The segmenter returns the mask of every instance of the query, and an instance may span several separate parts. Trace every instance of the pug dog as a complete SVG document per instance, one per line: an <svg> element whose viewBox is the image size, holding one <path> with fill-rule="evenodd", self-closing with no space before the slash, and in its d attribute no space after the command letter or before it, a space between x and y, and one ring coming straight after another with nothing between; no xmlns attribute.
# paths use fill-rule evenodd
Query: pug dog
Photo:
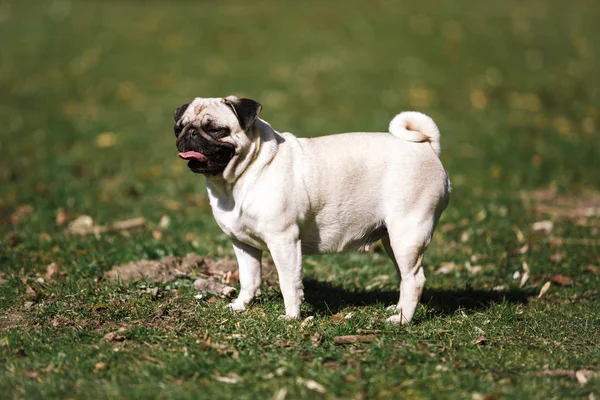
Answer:
<svg viewBox="0 0 600 400"><path fill-rule="evenodd" d="M191 103L180 106L174 113L176 143L180 158L185 159L190 170L205 176L209 199L216 222L231 241L239 265L240 295L228 306L235 311L245 311L261 286L261 257L263 251L270 251L276 267L284 301L286 318L299 318L301 304L304 298L302 279L302 255L356 251L381 240L401 279L399 301L395 307L396 313L386 321L393 323L411 323L425 283L422 260L439 218L449 202L450 184L448 176L440 160L440 134L432 118L418 112L402 112L392 119L388 132L372 133L361 132L338 134L313 138L299 138L290 133L280 133L259 117L262 106L254 100L231 96L223 98L195 98Z"/></svg>

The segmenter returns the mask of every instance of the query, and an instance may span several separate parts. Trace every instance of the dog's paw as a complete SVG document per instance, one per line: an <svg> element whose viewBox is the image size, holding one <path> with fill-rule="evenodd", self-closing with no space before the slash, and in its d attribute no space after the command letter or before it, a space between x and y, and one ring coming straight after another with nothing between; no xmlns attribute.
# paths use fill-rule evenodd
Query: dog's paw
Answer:
<svg viewBox="0 0 600 400"><path fill-rule="evenodd" d="M405 325L410 323L411 322L405 318L402 314L397 314L399 315L394 315L390 317L386 320L386 323L401 324Z"/></svg>
<svg viewBox="0 0 600 400"><path fill-rule="evenodd" d="M241 302L235 302L235 301L227 305L227 308L235 312L242 312L246 310L246 306Z"/></svg>
<svg viewBox="0 0 600 400"><path fill-rule="evenodd" d="M287 315L281 315L277 318L280 320L286 320L288 321L299 320L299 316L293 316L289 315L285 314Z"/></svg>

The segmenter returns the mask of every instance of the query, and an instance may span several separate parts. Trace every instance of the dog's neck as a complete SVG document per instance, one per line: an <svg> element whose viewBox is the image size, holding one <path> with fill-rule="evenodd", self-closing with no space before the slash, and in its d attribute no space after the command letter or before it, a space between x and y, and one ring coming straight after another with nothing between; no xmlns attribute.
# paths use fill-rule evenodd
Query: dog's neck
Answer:
<svg viewBox="0 0 600 400"><path fill-rule="evenodd" d="M258 117L252 127L251 131L247 132L248 137L251 142L247 148L233 157L223 172L223 173L217 176L206 176L207 181L207 185L221 193L231 193L233 187L256 163L256 168L269 163L273 158L277 152L277 148L283 139L280 134L273 129L267 122Z"/></svg>

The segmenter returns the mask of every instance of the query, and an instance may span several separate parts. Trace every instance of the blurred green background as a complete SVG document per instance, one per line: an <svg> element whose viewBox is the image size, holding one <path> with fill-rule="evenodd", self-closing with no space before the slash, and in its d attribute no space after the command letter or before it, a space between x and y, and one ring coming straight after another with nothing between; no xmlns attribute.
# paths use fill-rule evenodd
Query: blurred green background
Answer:
<svg viewBox="0 0 600 400"><path fill-rule="evenodd" d="M168 1L0 1L0 269L5 283L0 286L0 313L19 315L19 324L5 323L0 354L4 366L0 386L17 397L56 396L102 384L95 397L155 396L160 387L173 390L172 397L191 395L201 388L214 397L272 396L282 381L260 381L234 386L202 379L225 368L251 380L253 371L268 377L278 359L290 359L289 393L298 396L366 397L431 396L450 387L457 391L448 397L468 398L475 392L511 397L586 396L599 387L535 377L535 372L547 368L598 368L598 275L585 266L599 265L598 224L600 77L598 73L600 4L596 1L265 1ZM93 362L108 346L94 347L105 331L84 324L96 302L129 296L137 289L95 281L116 263L196 252L217 257L233 255L228 241L211 217L202 177L190 173L176 154L172 115L174 108L195 98L233 95L250 97L263 104L262 115L275 129L306 137L349 131L385 131L392 117L403 109L427 112L441 128L442 159L453 183L452 198L426 259L429 289L444 291L469 288L519 290L512 274L527 261L536 277L523 294L537 294L542 283L557 272L574 278L574 285L553 286L548 295L554 301L526 306L521 318L523 304L510 304L506 315L495 306L470 317L495 321L498 336L536 337L511 350L492 348L485 357L471 347L460 309L441 318L434 305L423 305L414 327L385 334L383 341L364 351L372 357L357 381L336 381L339 372L323 369L321 360L345 358L338 347L288 351L261 343L246 344L250 352L241 369L213 354L215 364L185 364L169 346L173 336L129 336L133 349L148 338L164 346L166 369L150 372L125 358L102 376L93 375ZM307 258L306 277L352 291L393 290L398 286L386 257L376 254ZM298 344L307 338L272 319L283 307L277 295L255 307L267 314L244 316L218 326L225 301L204 309L176 334L193 344L196 332L227 335L237 331L236 320L256 325L272 345L279 336ZM430 333L449 326L458 329L466 347L443 360L425 361L421 376L410 370L395 373L386 366L419 353L416 343L426 338L437 350L446 340ZM100 225L142 215L148 222L148 227L125 236L116 233L81 237L65 234L65 225L85 213ZM360 308L360 324L332 328L327 312L316 310L321 332L355 333L355 326L382 328L384 304ZM137 311L120 311L101 318L102 323L129 323L177 298L193 303L193 289L155 302L136 303ZM36 287L35 308L26 308L26 286L56 260L67 277L56 285ZM75 353L83 351L92 362L71 376L54 371L53 379L29 379L21 371L62 364L63 372L77 366ZM327 395L304 389L293 378L307 369L326 381ZM75 325L58 329L49 322L55 315L69 315ZM583 337L542 353L536 351L562 339L565 334ZM197 369L196 382L182 388L172 381ZM172 218L170 229L159 236L153 232L163 214ZM45 337L62 334L67 340L54 347L39 347ZM540 234L531 225L538 220L553 220L552 231ZM450 274L433 273L446 261L460 266ZM70 301L47 307L45 301L52 293ZM465 269L466 262L483 267L479 275ZM305 360L302 350L320 359L314 365ZM591 295L589 303L573 303L573 297ZM269 354L262 365L254 352L260 349ZM57 347L67 355L65 362L56 360ZM410 345L389 350L397 340ZM32 355L20 361L18 348Z"/></svg>

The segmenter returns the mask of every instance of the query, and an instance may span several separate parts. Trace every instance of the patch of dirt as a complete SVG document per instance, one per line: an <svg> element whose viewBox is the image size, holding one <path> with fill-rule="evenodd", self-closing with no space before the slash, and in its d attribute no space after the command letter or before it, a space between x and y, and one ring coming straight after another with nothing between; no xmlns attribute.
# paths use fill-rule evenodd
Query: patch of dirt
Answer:
<svg viewBox="0 0 600 400"><path fill-rule="evenodd" d="M20 312L13 312L9 311L4 314L0 316L0 331L22 327L26 326L24 322L25 318L24 314Z"/></svg>
<svg viewBox="0 0 600 400"><path fill-rule="evenodd" d="M146 280L164 282L170 282L179 279L189 279L191 275L198 275L228 284L237 284L239 280L236 261L228 257L217 260L194 253L190 253L183 257L168 256L158 260L140 260L121 265L114 266L111 270L104 274L104 278L110 281ZM263 282L269 286L277 286L277 272L272 261L264 259L262 268Z"/></svg>
<svg viewBox="0 0 600 400"><path fill-rule="evenodd" d="M569 219L579 224L587 225L590 219L600 218L600 193L589 190L584 191L576 195L560 193L553 189L542 189L534 191L521 193L521 198L526 207L531 207L536 214L541 215L549 215L553 218Z"/></svg>

